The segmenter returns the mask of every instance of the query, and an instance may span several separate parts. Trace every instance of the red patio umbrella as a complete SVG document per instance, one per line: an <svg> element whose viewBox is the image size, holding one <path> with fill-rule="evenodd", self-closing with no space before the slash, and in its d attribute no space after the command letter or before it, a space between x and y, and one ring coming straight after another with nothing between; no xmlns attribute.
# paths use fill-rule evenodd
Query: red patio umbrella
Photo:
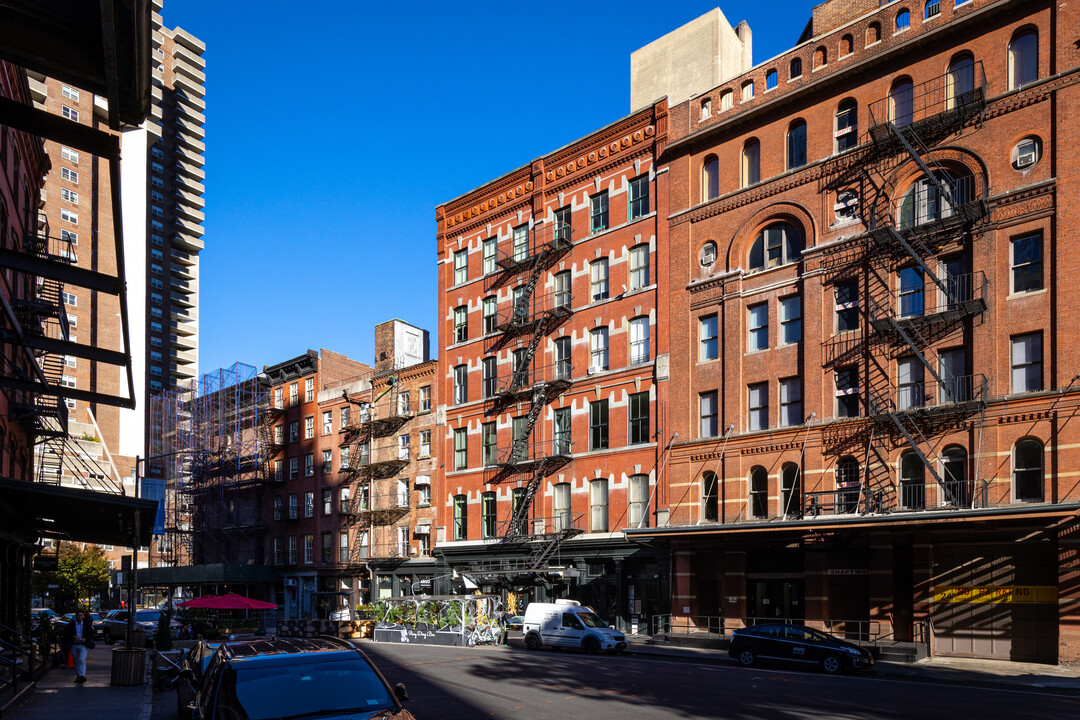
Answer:
<svg viewBox="0 0 1080 720"><path fill-rule="evenodd" d="M250 598L234 593L229 593L221 595L209 595L178 603L182 607L196 609L237 610L251 610L274 609L278 608L276 604Z"/></svg>

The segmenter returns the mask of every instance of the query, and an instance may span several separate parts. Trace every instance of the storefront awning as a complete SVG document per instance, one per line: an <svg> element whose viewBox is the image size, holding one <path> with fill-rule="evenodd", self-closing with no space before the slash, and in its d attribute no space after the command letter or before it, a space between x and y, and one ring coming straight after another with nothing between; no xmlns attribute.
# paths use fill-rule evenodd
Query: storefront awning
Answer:
<svg viewBox="0 0 1080 720"><path fill-rule="evenodd" d="M0 477L0 514L8 522L16 524L22 529L39 536L73 541L129 547L134 545L144 547L150 544L158 503L151 500L140 499L122 495Z"/></svg>

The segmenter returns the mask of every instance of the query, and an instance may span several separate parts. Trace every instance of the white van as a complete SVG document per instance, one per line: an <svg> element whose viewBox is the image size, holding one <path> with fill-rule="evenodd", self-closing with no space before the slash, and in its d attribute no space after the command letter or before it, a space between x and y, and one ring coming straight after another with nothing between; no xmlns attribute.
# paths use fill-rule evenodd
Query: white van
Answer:
<svg viewBox="0 0 1080 720"><path fill-rule="evenodd" d="M600 651L621 652L626 648L625 634L610 627L590 609L573 600L558 600L554 603L532 603L527 606L522 630L526 646L529 650L540 650L543 646L580 648L593 654Z"/></svg>

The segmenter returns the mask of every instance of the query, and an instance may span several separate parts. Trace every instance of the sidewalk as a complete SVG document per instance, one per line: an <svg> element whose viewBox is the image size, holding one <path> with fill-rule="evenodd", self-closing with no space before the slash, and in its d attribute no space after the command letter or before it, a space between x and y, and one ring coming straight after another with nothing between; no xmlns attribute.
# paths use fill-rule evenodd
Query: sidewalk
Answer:
<svg viewBox="0 0 1080 720"><path fill-rule="evenodd" d="M934 657L911 663L877 661L874 666L874 674L954 684L1003 684L1033 688L1054 689L1080 692L1080 666L1066 666L992 660L943 657ZM734 663L725 650L706 648L683 647L675 645L646 644L644 638L640 641L631 637L626 653L673 657L709 662Z"/></svg>
<svg viewBox="0 0 1080 720"><path fill-rule="evenodd" d="M97 647L87 653L86 684L79 686L74 683L75 671L61 667L51 669L37 683L36 690L20 705L4 713L3 720L53 720L70 716L94 720L150 720L152 704L152 687L150 683L141 686L123 687L111 687L111 649L99 642Z"/></svg>

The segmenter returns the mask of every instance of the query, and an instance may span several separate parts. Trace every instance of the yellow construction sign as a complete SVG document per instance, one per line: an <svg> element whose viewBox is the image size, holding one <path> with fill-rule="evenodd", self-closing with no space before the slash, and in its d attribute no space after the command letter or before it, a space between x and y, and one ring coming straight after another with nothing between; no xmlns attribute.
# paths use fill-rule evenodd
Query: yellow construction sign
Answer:
<svg viewBox="0 0 1080 720"><path fill-rule="evenodd" d="M1058 604L1057 586L972 585L932 586L932 603L977 603L1040 604Z"/></svg>

